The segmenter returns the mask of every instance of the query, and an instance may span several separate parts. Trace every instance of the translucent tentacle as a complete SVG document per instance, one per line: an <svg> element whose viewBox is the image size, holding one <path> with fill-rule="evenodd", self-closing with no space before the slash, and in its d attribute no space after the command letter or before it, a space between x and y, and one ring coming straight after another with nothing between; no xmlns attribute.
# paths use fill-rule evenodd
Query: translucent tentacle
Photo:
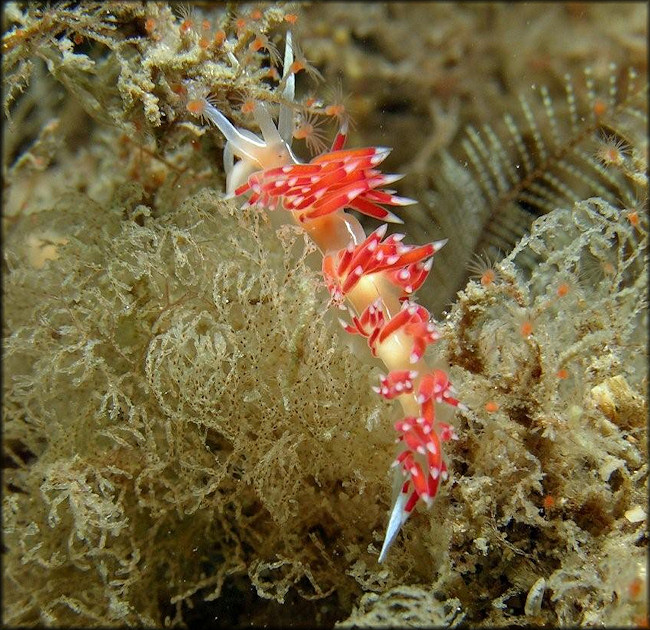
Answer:
<svg viewBox="0 0 650 630"><path fill-rule="evenodd" d="M253 113L256 121L262 133L262 135L267 146L274 145L284 145L285 143L280 134L268 110L264 104L256 101Z"/></svg>
<svg viewBox="0 0 650 630"><path fill-rule="evenodd" d="M228 181L234 165L234 155L231 144L228 142L225 143L223 155L224 168L226 175Z"/></svg>
<svg viewBox="0 0 650 630"><path fill-rule="evenodd" d="M257 162L257 156L260 150L265 148L265 143L259 140L246 136L229 121L215 106L206 101L205 105L204 116L218 128L231 146L232 152L245 158L252 161Z"/></svg>
<svg viewBox="0 0 650 630"><path fill-rule="evenodd" d="M283 92L283 98L293 103L295 92L295 75L289 71L293 61L292 34L289 30L286 35L283 69L285 85ZM279 134L286 144L290 147L293 137L293 110L287 105L281 105L279 114L278 127Z"/></svg>

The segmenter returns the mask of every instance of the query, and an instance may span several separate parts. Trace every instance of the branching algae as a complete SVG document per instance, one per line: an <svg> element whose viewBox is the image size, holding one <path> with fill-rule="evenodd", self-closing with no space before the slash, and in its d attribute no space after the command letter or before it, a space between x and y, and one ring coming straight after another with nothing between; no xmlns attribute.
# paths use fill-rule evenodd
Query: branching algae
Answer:
<svg viewBox="0 0 650 630"><path fill-rule="evenodd" d="M588 134L606 134L596 146L586 134L572 146L589 165L600 162L597 179L626 183L624 199L594 191L557 200L500 262L490 257L433 331L410 293L428 303L447 267L438 263L423 286L433 246L408 246L380 230L354 224L360 250L330 252L324 282L316 249L300 224L282 225L278 215L223 197L249 184L253 202L304 202L288 178L304 175L294 155L289 173L255 176L242 157L246 144L277 133L283 141L302 140L317 154L324 152L325 124L344 129L350 117L343 100L293 95L292 77L320 78L305 39L280 56L289 28L296 34L303 16L296 6L238 6L227 11L149 3L61 3L52 7L10 4L4 14L5 111L11 118L5 136L3 359L3 620L7 625L96 626L162 626L218 619L227 625L289 623L300 616L322 625L559 624L630 624L644 621L646 529L647 242L646 113L636 105L615 111L625 118L606 128L603 116ZM378 563L390 512L395 420L417 463L428 443L411 439L392 405L371 389L389 398L405 395L464 401L452 420L460 439L447 443L449 478L428 510L416 508L406 523L398 498L390 552ZM345 325L369 339L343 335L328 303L352 292L390 238L385 258L406 257L394 280L410 297L401 325L440 338L421 358L437 368L449 364L457 398L438 369L428 397L410 364L382 378L367 346L382 356L380 310L373 302L360 308ZM334 208L343 203L386 221L395 218L382 206L405 202L376 170L382 151L361 155L352 148L331 178L302 182ZM488 213L490 184L508 169L505 146L497 140L498 165L484 156L485 140L470 130L467 143L478 178L445 155L436 198L456 205L462 190ZM222 137L205 123L216 113L221 130L242 134L224 153ZM556 160L551 171L533 155L540 182L563 176ZM408 496L433 496L412 477ZM331 196L333 182L345 182L344 199ZM515 189L526 195L538 183L524 179ZM448 230L449 248L467 236Z"/></svg>

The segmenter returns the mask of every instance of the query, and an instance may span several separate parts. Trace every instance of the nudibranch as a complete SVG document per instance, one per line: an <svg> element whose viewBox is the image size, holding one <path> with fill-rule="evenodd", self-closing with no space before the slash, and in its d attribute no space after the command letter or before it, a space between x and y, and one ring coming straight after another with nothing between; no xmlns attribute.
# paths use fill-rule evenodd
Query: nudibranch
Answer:
<svg viewBox="0 0 650 630"><path fill-rule="evenodd" d="M345 149L348 125L344 121L329 151L303 164L291 150L295 112L288 104L294 100L295 78L289 71L293 61L291 36L288 32L285 51L282 99L277 126L264 102L255 103L253 114L262 136L234 126L208 98L202 103L201 115L217 127L225 138L224 161L227 179L226 192L229 197L248 195L246 205L268 210L284 210L308 233L323 254L322 272L334 303L350 311L351 322L341 321L346 331L366 337L372 354L382 360L388 370L376 388L377 393L387 399L399 399L405 416L394 425L401 448L393 464L397 472L400 489L392 507L386 534L378 560L382 562L400 530L419 501L431 506L440 484L448 475L442 449L443 443L456 437L453 427L436 419L436 402L461 407L445 371L430 368L424 357L426 348L440 337L438 330L428 310L412 300L413 295L424 282L431 268L432 257L445 241L418 246L403 244L404 234L386 235L388 223L402 223L401 219L386 208L416 203L384 188L401 176L381 173L377 168L390 152L384 147ZM385 223L367 236L358 218L345 209L354 210Z"/></svg>

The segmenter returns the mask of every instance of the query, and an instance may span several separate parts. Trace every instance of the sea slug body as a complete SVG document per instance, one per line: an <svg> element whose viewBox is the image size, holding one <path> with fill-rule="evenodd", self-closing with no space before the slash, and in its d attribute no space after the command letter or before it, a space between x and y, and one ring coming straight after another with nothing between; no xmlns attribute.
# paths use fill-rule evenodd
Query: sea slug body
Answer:
<svg viewBox="0 0 650 630"><path fill-rule="evenodd" d="M425 348L439 339L439 332L427 309L412 301L412 297L425 281L432 265L432 256L445 244L445 240L419 246L403 244L404 234L387 234L386 222L367 236L358 220L344 209L350 208L378 220L394 223L403 222L384 206L404 206L415 202L383 188L402 176L382 173L376 169L391 151L383 147L344 149L348 128L344 121L329 151L317 156L307 163L300 162L291 149L294 128L293 111L288 105L281 105L277 127L264 103L256 103L252 112L263 137L236 128L207 98L200 115L215 125L225 137L224 160L227 176L226 191L229 197L249 195L246 205L268 210L284 209L309 235L323 253L322 272L333 302L351 313L351 322L340 320L346 332L366 337L372 354L381 359L389 370L374 390L387 399L398 399L406 416L394 424L402 449L392 464L400 479L401 488L393 504L386 535L379 556L381 562L417 503L421 501L429 506L448 474L441 444L457 437L452 426L436 420L435 403L443 403L462 408L444 371L431 368L424 359ZM293 62L291 36L288 32L284 60L283 99L289 103L294 97L294 77L289 70Z"/></svg>

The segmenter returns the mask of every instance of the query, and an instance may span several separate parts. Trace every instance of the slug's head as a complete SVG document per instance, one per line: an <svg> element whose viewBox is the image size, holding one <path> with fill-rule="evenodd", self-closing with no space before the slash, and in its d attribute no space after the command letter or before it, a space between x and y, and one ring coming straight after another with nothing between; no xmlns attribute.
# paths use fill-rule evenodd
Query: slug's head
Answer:
<svg viewBox="0 0 650 630"><path fill-rule="evenodd" d="M253 112L256 121L261 131L261 137L248 130L235 127L223 114L208 97L203 97L191 112L215 125L227 140L224 149L224 162L227 178L227 193L230 194L247 180L248 176L252 173L286 165L299 163L290 147L291 137L285 139L280 133L264 103L256 103ZM240 160L235 164L235 158Z"/></svg>
<svg viewBox="0 0 650 630"><path fill-rule="evenodd" d="M250 174L276 167L300 163L291 151L291 144L294 125L294 111L286 104L280 105L277 127L264 102L255 102L253 114L261 133L261 137L247 130L235 127L219 110L207 95L197 100L195 109L192 113L213 124L219 129L226 139L224 150L224 162L227 178L227 194L232 194L234 190L246 182ZM294 100L295 80L290 70L293 60L292 37L290 30L287 34L284 61L285 73L282 82L282 97L288 104ZM240 160L235 163L235 156Z"/></svg>

